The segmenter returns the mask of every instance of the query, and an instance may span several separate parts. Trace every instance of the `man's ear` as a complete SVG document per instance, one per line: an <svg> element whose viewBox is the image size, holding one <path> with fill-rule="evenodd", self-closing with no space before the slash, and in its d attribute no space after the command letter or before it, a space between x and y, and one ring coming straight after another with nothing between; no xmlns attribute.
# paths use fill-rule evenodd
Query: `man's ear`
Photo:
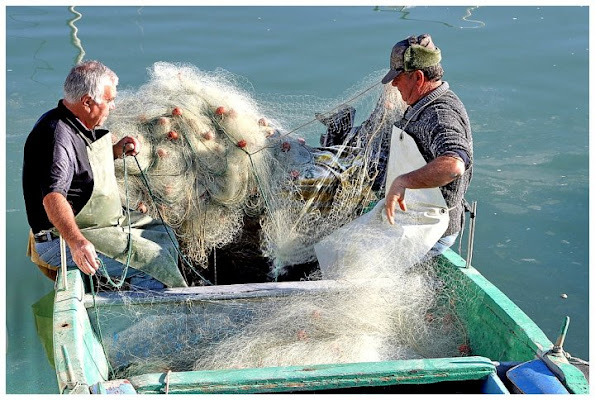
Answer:
<svg viewBox="0 0 595 400"><path fill-rule="evenodd" d="M87 94L83 96L80 101L81 101L82 105L89 107L91 106L91 103L93 100L90 95Z"/></svg>
<svg viewBox="0 0 595 400"><path fill-rule="evenodd" d="M420 87L424 85L426 82L425 76L423 72L421 70L418 70L414 71L416 82L416 86Z"/></svg>
<svg viewBox="0 0 595 400"><path fill-rule="evenodd" d="M424 76L424 75L422 71L421 70L417 70L413 73L415 73L416 80L419 82L421 81L423 84Z"/></svg>

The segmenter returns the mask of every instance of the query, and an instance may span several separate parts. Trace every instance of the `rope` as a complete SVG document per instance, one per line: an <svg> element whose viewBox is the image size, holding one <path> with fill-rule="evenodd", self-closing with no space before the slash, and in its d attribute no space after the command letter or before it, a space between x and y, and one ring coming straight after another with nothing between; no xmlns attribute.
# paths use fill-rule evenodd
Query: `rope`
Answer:
<svg viewBox="0 0 595 400"><path fill-rule="evenodd" d="M336 110L337 110L345 104L353 101L362 96L366 93L373 89L377 86L381 84L381 82L377 82L354 96L341 104L327 111L327 113L331 113ZM281 139L319 120L314 118L285 133L285 134L280 135L280 139ZM250 154L255 154L267 148L273 147L272 145L270 146L264 146L258 150L257 150Z"/></svg>
<svg viewBox="0 0 595 400"><path fill-rule="evenodd" d="M589 365L589 362L584 360L577 357L571 356L571 354L566 352L565 351L565 355L568 360L575 363L583 365Z"/></svg>
<svg viewBox="0 0 595 400"><path fill-rule="evenodd" d="M90 286L92 295L93 303L93 309L95 313L95 316L98 333L100 343L105 353L107 356L107 352L105 351L104 342L98 315L98 309L96 305L96 294L93 282L93 278L91 276L90 282ZM112 366L107 357L106 358L107 364L109 369L112 376L114 375L114 371Z"/></svg>
<svg viewBox="0 0 595 400"><path fill-rule="evenodd" d="M381 82L378 82L365 89L351 98L344 102L342 103L348 103L353 101L359 97L360 97L377 86L381 84ZM288 132L285 136L297 131L314 122L318 120L315 118L312 120L307 122ZM342 104L335 107L328 111L328 113L332 113L334 111L339 109L344 104Z"/></svg>
<svg viewBox="0 0 595 400"><path fill-rule="evenodd" d="M82 18L82 14L75 10L75 6L70 6L68 10L77 16L72 19L68 21L68 24L72 29L71 37L73 45L79 50L79 54L75 60L75 64L81 62L85 54L85 52L77 35L79 29L73 24L77 21Z"/></svg>
<svg viewBox="0 0 595 400"><path fill-rule="evenodd" d="M165 394L169 394L170 378L170 376L172 371L170 370L168 370L165 377L165 385L166 383L165 390Z"/></svg>
<svg viewBox="0 0 595 400"><path fill-rule="evenodd" d="M182 253L176 240L172 236L159 209L158 207L156 210L162 224L166 229L167 234L177 253L185 265L191 269L204 283L208 285L213 285L210 281L202 276L190 263ZM133 156L135 160L141 176L143 183L147 189L150 197L153 202L156 202L156 197L153 192L151 188L145 173L140 164L136 156ZM125 182L126 187L128 182Z"/></svg>
<svg viewBox="0 0 595 400"><path fill-rule="evenodd" d="M125 281L130 264L130 262L132 255L131 223L129 204L128 181L128 174L126 164L125 151L122 156L124 165L124 174L126 206L125 208L128 221L127 250L127 259L121 275L121 280L117 281L113 280L110 276L107 270L103 261L99 258L97 258L104 276L106 277L107 281L112 287L116 289L120 289L123 285Z"/></svg>

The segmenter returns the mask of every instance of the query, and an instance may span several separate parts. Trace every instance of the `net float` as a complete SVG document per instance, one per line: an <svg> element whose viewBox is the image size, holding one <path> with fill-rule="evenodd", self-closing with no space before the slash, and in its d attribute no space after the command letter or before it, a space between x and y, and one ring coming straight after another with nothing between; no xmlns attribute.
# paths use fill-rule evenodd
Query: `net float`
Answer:
<svg viewBox="0 0 595 400"><path fill-rule="evenodd" d="M297 331L297 339L301 341L307 340L308 338L308 336L307 332L303 329L301 329Z"/></svg>
<svg viewBox="0 0 595 400"><path fill-rule="evenodd" d="M275 129L271 128L267 128L265 131L265 137L267 137L267 138L275 134Z"/></svg>
<svg viewBox="0 0 595 400"><path fill-rule="evenodd" d="M157 155L161 158L167 157L168 153L166 149L161 148L157 150Z"/></svg>
<svg viewBox="0 0 595 400"><path fill-rule="evenodd" d="M178 133L176 131L172 130L173 131L169 131L167 135L169 139L173 140L177 140L179 137Z"/></svg>
<svg viewBox="0 0 595 400"><path fill-rule="evenodd" d="M146 214L148 210L148 208L143 202L139 202L138 207L137 205L137 210L144 214Z"/></svg>
<svg viewBox="0 0 595 400"><path fill-rule="evenodd" d="M181 108L177 107L172 110L172 115L175 116L181 116L182 114Z"/></svg>
<svg viewBox="0 0 595 400"><path fill-rule="evenodd" d="M469 345L465 344L461 344L458 348L459 352L464 355L467 355L471 353L471 350Z"/></svg>

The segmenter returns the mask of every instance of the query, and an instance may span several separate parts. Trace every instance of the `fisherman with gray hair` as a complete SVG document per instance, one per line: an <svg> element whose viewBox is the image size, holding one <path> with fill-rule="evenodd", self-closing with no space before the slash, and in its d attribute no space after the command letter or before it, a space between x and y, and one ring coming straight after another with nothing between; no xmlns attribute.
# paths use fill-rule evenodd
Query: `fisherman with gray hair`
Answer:
<svg viewBox="0 0 595 400"><path fill-rule="evenodd" d="M159 289L165 286L187 286L177 267L177 243L171 229L143 214L123 208L114 171L114 159L137 155L141 148L138 139L130 135L119 140L107 130L100 128L114 109L118 76L99 61L86 61L77 64L71 70L64 83L64 97L55 108L47 112L37 121L25 143L22 180L27 217L30 227L28 254L47 276L55 279L57 269L61 264L60 236L66 243L65 259L68 267L80 269L84 274L126 279L130 286L147 289Z"/></svg>
<svg viewBox="0 0 595 400"><path fill-rule="evenodd" d="M412 137L426 164L419 168L398 176L391 182L384 182L387 188L385 208L389 222L394 223L395 208L397 204L402 211L408 210L405 202L407 189L439 188L449 209L450 222L442 237L430 251L429 256L440 254L454 243L463 226L464 221L465 195L472 177L473 151L471 128L466 109L461 101L450 88L448 83L442 80L444 71L440 63L442 57L441 50L434 44L430 35L424 34L419 36L411 36L395 44L390 55L390 69L382 80L384 84L390 84L398 89L404 102L409 106L400 120L394 122L394 126Z"/></svg>

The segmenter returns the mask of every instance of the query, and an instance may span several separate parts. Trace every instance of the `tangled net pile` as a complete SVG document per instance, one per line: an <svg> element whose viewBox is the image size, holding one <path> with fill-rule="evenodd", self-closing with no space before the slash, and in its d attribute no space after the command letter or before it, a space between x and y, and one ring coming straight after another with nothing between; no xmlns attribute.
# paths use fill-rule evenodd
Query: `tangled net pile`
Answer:
<svg viewBox="0 0 595 400"><path fill-rule="evenodd" d="M381 78L377 73L342 98L328 101L306 97L277 96L256 101L247 84L226 71L204 72L192 66L158 63L152 68L149 82L136 92L120 93L121 100L111 118L110 128L117 136L136 135L143 144L137 164L119 161L118 172L129 205L164 220L174 228L184 255L197 265L207 268L209 252L240 240L247 218L258 221L257 235L262 256L269 260L274 277L281 275L288 266L317 260L313 246L330 233L361 215L376 198L381 145L390 139L391 123L404 109L397 90L388 85L361 90ZM346 248L352 239L371 245L353 255L348 263L330 271L326 280L299 282L301 289L274 296L249 299L218 294L206 299L185 299L175 304L163 301L164 294L144 292L131 297L126 291L106 295L122 299L95 307L97 325L102 326L104 348L114 369L114 377L128 377L137 373L354 362L460 355L459 346L466 342L465 333L453 307L453 292L438 279L431 264L421 264L406 252L396 253L391 243L379 243L375 231L352 230L343 236ZM319 147L309 147L301 137L313 137L311 121L326 125ZM355 107L369 117L356 128L354 122ZM143 183L141 172L147 177L148 186Z"/></svg>
<svg viewBox="0 0 595 400"><path fill-rule="evenodd" d="M377 162L374 158L381 139L381 121L374 121L374 132L368 132L369 143L361 143L367 136L359 134L357 139L341 137L342 141L353 140L350 146L309 147L298 133L283 128L282 123L299 123L304 120L296 111L305 108L292 106L293 115L281 115L273 103L263 102L260 108L252 96L240 86L240 79L223 70L207 73L192 66L156 63L150 72L150 81L135 92L122 92L118 106L110 117L109 129L117 136L132 135L141 141L141 150L136 163L119 161L116 165L124 204L157 218L161 218L176 231L183 254L196 265L207 268L209 255L214 249L221 248L237 239L247 218L259 218L261 254L270 261L274 276L282 275L286 266L316 261L312 247L319 239L361 214L367 205L376 198L371 190ZM382 96L383 105L375 118L390 120L390 113L402 112L397 92L395 88L390 95ZM322 114L317 118L329 126L329 132L348 134L349 126L336 126L347 121L338 119L332 120ZM378 90L357 101L377 101ZM383 107L391 100L392 108ZM312 123L313 113L306 117Z"/></svg>
<svg viewBox="0 0 595 400"><path fill-rule="evenodd" d="M163 301L166 293L142 294L141 300L124 292L109 292L110 298L121 296L121 300L97 306L90 320L101 325L104 349L110 361L113 380L154 372L251 368L384 361L390 360L453 357L467 354L469 350L464 324L457 317L457 302L470 300L475 294L469 291L462 300L456 296L454 288L459 282L445 282L436 276L434 266L427 264L411 270L401 269L401 262L386 262L386 251L377 257L367 256L373 272L381 273L378 279L298 282L301 286L285 286L285 295L252 297L245 291L232 297L228 291L197 299L185 298L177 302ZM247 290L262 291L262 287L252 287ZM366 267L357 274L369 272Z"/></svg>

